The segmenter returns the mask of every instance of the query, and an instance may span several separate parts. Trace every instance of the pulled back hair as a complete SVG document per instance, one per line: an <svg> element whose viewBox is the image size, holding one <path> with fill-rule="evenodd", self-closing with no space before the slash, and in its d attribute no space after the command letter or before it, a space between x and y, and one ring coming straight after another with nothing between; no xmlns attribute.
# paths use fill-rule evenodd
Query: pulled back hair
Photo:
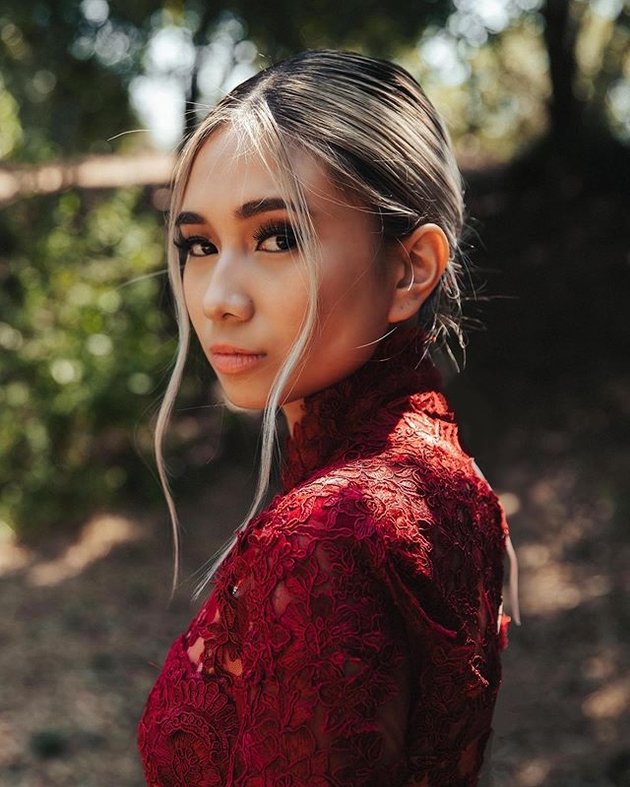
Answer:
<svg viewBox="0 0 630 787"><path fill-rule="evenodd" d="M242 149L256 152L274 177L285 200L293 205L300 257L309 285L309 304L298 336L273 384L263 413L260 474L254 500L244 522L238 527L229 541L198 570L206 570L193 595L196 599L211 580L243 528L260 507L268 488L276 437L276 414L287 396L287 382L305 361L309 340L317 324L317 295L321 257L302 186L291 164L291 154L297 150L308 153L325 166L332 180L379 220L383 242L396 242L422 224L430 222L440 225L449 242L449 260L442 277L417 314L430 347L446 349L452 359L449 343L454 340L463 349L460 282L466 266L460 243L464 224L463 185L447 128L420 86L406 70L392 63L354 53L325 50L306 51L270 67L237 86L214 107L185 142L174 171L168 225L168 267L179 329L179 347L174 367L159 413L155 433L156 463L171 517L175 550L172 598L177 584L179 565L178 519L169 486L162 445L184 369L190 337L190 324L185 304L179 254L174 245L175 225L195 157L206 141L224 127L234 132Z"/></svg>

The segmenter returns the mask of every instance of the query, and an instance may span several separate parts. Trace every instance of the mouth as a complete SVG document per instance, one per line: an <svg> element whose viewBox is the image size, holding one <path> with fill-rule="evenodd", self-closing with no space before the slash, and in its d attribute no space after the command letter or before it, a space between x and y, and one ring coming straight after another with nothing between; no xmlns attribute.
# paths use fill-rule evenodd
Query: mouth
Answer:
<svg viewBox="0 0 630 787"><path fill-rule="evenodd" d="M209 348L210 361L213 367L218 373L227 374L233 374L250 370L266 357L266 353L260 353L228 345L214 345Z"/></svg>

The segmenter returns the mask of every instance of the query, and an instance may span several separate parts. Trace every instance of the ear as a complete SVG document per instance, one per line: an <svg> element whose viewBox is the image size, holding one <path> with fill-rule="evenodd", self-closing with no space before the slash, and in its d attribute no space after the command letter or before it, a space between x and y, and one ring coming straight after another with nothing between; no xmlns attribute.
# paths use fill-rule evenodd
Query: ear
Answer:
<svg viewBox="0 0 630 787"><path fill-rule="evenodd" d="M402 322L413 317L428 298L438 283L447 265L450 253L449 242L443 230L435 223L427 223L418 227L411 233L398 241L392 252L394 258L392 262L396 271L396 282L388 318L390 323Z"/></svg>

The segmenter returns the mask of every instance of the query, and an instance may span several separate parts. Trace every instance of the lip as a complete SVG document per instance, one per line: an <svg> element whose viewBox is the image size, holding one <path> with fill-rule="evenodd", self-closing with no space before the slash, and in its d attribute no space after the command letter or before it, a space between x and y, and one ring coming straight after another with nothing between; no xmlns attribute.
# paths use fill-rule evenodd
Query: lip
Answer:
<svg viewBox="0 0 630 787"><path fill-rule="evenodd" d="M211 346L209 349L210 360L214 369L219 373L228 374L233 374L250 370L260 362L267 355L264 353L259 353L229 345L217 344Z"/></svg>

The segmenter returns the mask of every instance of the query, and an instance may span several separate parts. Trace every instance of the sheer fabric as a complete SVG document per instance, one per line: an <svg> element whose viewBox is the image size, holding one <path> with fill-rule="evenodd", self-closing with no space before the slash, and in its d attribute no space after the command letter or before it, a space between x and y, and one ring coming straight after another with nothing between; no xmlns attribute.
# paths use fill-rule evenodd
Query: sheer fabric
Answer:
<svg viewBox="0 0 630 787"><path fill-rule="evenodd" d="M509 616L502 612L503 567L508 529L499 501L458 441L456 421L441 390L437 372L428 359L417 365L419 332L401 331L382 345L375 358L348 378L306 399L306 413L287 445L282 494L246 526L215 577L213 590L186 631L174 640L138 725L138 744L147 783L153 787L231 785L240 787L357 786L473 787L478 784L501 676L500 651L506 647Z"/></svg>

